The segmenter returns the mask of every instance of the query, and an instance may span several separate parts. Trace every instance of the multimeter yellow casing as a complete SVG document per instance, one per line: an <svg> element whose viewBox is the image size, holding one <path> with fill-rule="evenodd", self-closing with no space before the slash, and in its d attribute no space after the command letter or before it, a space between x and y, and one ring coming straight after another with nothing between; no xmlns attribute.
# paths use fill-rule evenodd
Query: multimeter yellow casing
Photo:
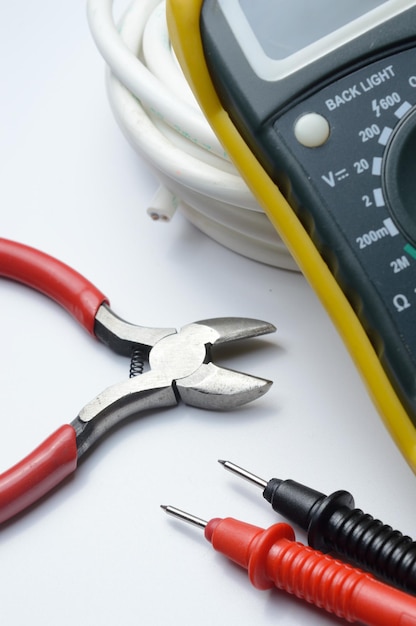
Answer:
<svg viewBox="0 0 416 626"><path fill-rule="evenodd" d="M331 317L347 346L367 385L374 402L393 438L413 470L416 471L416 427L397 392L397 387L392 383L381 362L379 352L364 328L363 324L330 268L312 239L310 233L248 144L226 111L214 86L208 66L200 29L200 18L204 0L167 0L167 18L171 41L183 71L206 117L234 163L258 200ZM351 88L343 96L353 98L355 93Z"/></svg>

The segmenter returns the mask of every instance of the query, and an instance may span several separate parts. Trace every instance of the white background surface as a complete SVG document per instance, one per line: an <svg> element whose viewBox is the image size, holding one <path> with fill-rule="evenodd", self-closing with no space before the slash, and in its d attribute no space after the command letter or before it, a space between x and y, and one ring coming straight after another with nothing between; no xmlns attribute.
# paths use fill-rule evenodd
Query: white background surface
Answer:
<svg viewBox="0 0 416 626"><path fill-rule="evenodd" d="M213 413L184 406L145 415L109 436L66 483L26 514L0 528L0 620L9 626L56 624L60 626L194 624L285 626L336 624L338 620L279 592L259 592L250 586L245 573L214 552L198 530L166 517L159 504L174 504L204 518L231 515L265 527L280 520L261 497L261 491L224 471L216 459L227 458L264 477L294 478L326 493L342 488L352 491L359 507L415 537L415 479L384 428L345 349L317 299L300 275L263 266L220 247L177 215L170 225L152 222L144 212L157 187L157 180L126 142L109 111L104 84L104 65L89 35L83 2L29 2L0 4L1 139L0 144L0 234L40 248L73 266L107 294L116 313L133 322L153 326L179 326L206 317L234 315L262 318L278 326L278 332L233 350L223 361L226 365L274 380L272 391L255 403L230 413ZM89 337L67 314L47 298L3 279L0 283L1 366L1 407L0 472L12 465L62 424L73 420L81 407L107 386L128 377L128 363Z"/></svg>

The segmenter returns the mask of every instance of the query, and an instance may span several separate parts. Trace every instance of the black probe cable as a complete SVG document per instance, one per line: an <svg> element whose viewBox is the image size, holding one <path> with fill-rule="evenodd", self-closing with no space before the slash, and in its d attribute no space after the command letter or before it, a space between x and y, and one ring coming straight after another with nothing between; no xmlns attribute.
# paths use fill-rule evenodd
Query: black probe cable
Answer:
<svg viewBox="0 0 416 626"><path fill-rule="evenodd" d="M274 510L307 532L308 543L313 548L322 552L335 552L389 583L412 594L416 594L416 543L409 537L354 507L354 498L349 492L342 490L337 491L328 496L293 480L284 480L273 478L267 481L228 461L218 461L228 470L263 489L263 496L271 505Z"/></svg>

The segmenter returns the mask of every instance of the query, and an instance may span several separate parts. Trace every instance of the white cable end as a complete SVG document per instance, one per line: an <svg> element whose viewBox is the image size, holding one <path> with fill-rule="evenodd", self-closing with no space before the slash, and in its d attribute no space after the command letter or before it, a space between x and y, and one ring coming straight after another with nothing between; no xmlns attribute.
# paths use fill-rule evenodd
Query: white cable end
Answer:
<svg viewBox="0 0 416 626"><path fill-rule="evenodd" d="M178 198L165 187L161 186L159 188L147 209L147 214L155 221L160 221L169 222L174 215L178 206Z"/></svg>

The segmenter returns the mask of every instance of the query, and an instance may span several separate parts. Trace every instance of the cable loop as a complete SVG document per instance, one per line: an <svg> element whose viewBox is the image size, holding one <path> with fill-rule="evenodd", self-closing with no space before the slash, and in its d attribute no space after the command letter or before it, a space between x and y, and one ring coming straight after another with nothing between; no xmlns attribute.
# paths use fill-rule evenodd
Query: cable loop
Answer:
<svg viewBox="0 0 416 626"><path fill-rule="evenodd" d="M218 242L236 252L260 262L285 269L298 270L297 266L266 215L230 161L201 111L181 71L170 44L165 15L165 2L160 0L133 0L116 28L112 10L112 0L88 0L88 17L93 37L108 66L107 84L110 103L116 120L133 147L152 167L161 184L156 211L148 210L152 218L169 221L175 207L200 230ZM166 207L159 204L162 197L166 198Z"/></svg>

